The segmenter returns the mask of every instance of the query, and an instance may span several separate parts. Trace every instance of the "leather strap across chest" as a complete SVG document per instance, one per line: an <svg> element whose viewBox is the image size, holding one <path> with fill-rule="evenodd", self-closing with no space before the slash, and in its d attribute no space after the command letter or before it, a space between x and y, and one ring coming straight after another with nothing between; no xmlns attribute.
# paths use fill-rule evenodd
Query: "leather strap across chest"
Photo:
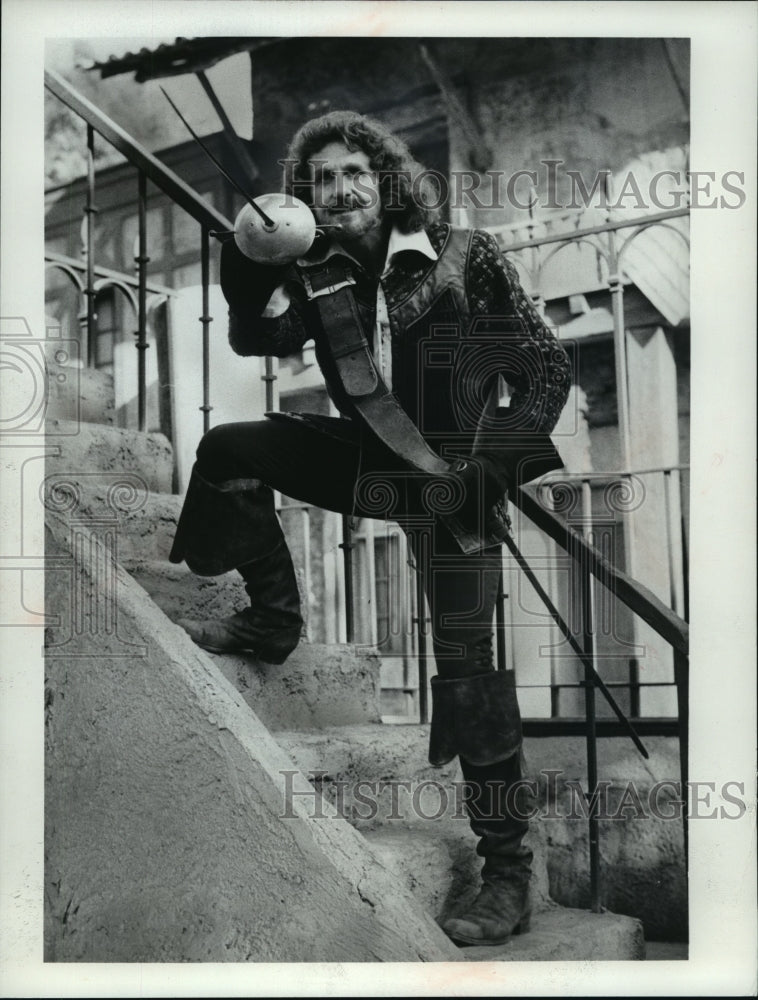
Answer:
<svg viewBox="0 0 758 1000"><path fill-rule="evenodd" d="M309 299L315 304L342 385L360 415L371 430L388 448L411 468L432 477L449 478L453 473L450 465L431 449L416 426L383 381L371 352L355 300L354 289L355 281L348 263L336 256L328 259L322 264L309 267L301 272ZM454 536L463 552L474 552L494 542L466 528L455 514L440 514L441 518Z"/></svg>

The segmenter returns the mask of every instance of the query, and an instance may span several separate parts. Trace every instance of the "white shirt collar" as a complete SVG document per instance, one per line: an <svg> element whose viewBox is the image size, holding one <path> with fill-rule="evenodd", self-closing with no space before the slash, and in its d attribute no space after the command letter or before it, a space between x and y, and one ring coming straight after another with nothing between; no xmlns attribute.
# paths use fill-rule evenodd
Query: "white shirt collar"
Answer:
<svg viewBox="0 0 758 1000"><path fill-rule="evenodd" d="M431 260L437 260L438 256L433 247L426 232L422 230L412 233L403 233L395 226L391 231L383 274L385 274L390 267L396 254L400 252L409 250L419 252Z"/></svg>
<svg viewBox="0 0 758 1000"><path fill-rule="evenodd" d="M438 259L438 255L435 251L426 232L422 230L412 233L402 233L396 225L391 230L382 278L390 268L396 254L405 251L416 251L433 261ZM341 254L353 260L352 256L337 242L333 240L322 253L311 257L306 256L297 260L297 265L306 266L322 262L336 254Z"/></svg>

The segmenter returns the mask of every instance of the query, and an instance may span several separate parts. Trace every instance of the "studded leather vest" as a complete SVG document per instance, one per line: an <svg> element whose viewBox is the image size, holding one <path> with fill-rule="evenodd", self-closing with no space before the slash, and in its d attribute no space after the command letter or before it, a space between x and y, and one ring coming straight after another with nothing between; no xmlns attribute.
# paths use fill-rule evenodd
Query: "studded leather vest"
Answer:
<svg viewBox="0 0 758 1000"><path fill-rule="evenodd" d="M493 341L471 336L473 319L466 284L473 232L439 224L428 231L438 257L436 261L409 254L395 262L382 280L387 303L392 340L392 382L394 394L431 446L448 454L470 454L478 422L494 378L494 372L476 364L476 354L483 362L485 352L491 351ZM315 336L317 356L332 397L340 410L350 416L353 406L342 390L321 330ZM355 292L369 344L373 333L375 287L361 282L359 277Z"/></svg>

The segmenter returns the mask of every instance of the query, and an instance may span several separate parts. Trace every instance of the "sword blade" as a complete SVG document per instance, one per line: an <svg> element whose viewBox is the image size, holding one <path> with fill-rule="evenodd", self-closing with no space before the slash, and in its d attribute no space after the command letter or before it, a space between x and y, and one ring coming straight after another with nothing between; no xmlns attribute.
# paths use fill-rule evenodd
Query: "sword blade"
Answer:
<svg viewBox="0 0 758 1000"><path fill-rule="evenodd" d="M238 191L258 214L266 226L273 227L274 223L269 217L232 176L226 170L215 156L197 134L164 88L159 85L162 92L173 109L190 133L192 137L226 180Z"/></svg>
<svg viewBox="0 0 758 1000"><path fill-rule="evenodd" d="M600 676L590 658L581 647L561 615L542 586L510 535L506 535L505 543L532 585L553 619L584 666L588 668L596 685L644 758L649 760L649 754L629 719L624 714Z"/></svg>

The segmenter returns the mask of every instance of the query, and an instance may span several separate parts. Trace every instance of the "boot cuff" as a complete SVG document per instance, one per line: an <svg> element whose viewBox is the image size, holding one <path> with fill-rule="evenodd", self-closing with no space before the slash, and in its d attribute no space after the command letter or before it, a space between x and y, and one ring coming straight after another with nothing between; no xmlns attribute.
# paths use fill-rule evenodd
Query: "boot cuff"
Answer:
<svg viewBox="0 0 758 1000"><path fill-rule="evenodd" d="M513 671L491 671L484 674L461 678L445 679L436 676L431 679L432 701L432 715L429 754L429 762L434 766L442 766L458 755L473 764L481 766L505 760L520 749L522 738L521 723Z"/></svg>
<svg viewBox="0 0 758 1000"><path fill-rule="evenodd" d="M276 520L272 504L267 504L266 487L257 479L235 479L216 484L208 482L194 466L169 557L171 563L179 563L184 560L195 574L203 576L220 575L266 554L272 547L272 520Z"/></svg>

